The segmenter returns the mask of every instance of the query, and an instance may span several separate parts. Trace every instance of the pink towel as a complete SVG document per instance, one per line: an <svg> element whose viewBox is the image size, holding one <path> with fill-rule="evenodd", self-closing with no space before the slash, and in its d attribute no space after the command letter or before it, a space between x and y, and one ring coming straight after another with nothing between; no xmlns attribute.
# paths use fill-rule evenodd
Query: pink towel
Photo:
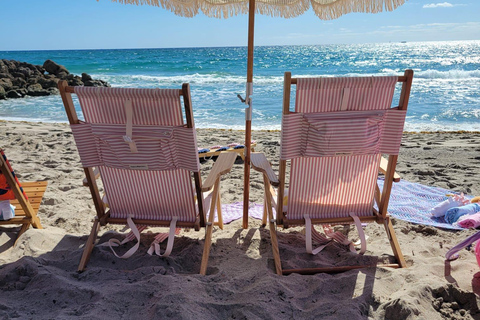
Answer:
<svg viewBox="0 0 480 320"><path fill-rule="evenodd" d="M458 225L464 228L476 228L480 226L480 212L474 213L476 214L466 216L465 219L460 220L462 221L458 221Z"/></svg>

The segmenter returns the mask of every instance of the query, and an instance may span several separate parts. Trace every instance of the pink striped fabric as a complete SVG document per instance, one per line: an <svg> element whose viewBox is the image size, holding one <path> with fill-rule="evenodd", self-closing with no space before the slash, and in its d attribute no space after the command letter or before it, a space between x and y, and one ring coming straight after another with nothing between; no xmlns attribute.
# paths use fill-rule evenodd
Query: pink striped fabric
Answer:
<svg viewBox="0 0 480 320"><path fill-rule="evenodd" d="M282 120L282 132L281 159L286 160L301 157L311 157L345 155L352 155L384 153L397 155L399 151L406 111L402 110L391 109L389 110L367 111L352 111L317 113L292 113L284 116Z"/></svg>
<svg viewBox="0 0 480 320"><path fill-rule="evenodd" d="M282 159L292 158L287 219L303 219L306 213L312 218L334 218L349 217L353 211L357 216L368 216L372 214L375 187L381 155L386 150L398 153L405 113L398 110L384 112L391 108L397 77L360 77L356 78L301 78L297 80L295 113L285 116L282 125ZM383 140L379 138L386 132L389 136ZM302 156L294 155L295 147ZM394 129L387 128L392 122ZM313 134L313 138L307 138L308 134Z"/></svg>
<svg viewBox="0 0 480 320"><path fill-rule="evenodd" d="M384 110L390 107L392 102L395 87L398 77L336 77L334 78L298 78L296 92L296 112L310 113L313 112L333 112L342 110L343 98L348 88L348 100L344 111Z"/></svg>
<svg viewBox="0 0 480 320"><path fill-rule="evenodd" d="M84 167L105 166L120 169L161 170L184 169L197 172L201 169L198 160L197 147L194 143L195 129L181 126L174 127L154 126L133 126L133 137L138 152L132 153L128 144L123 138L125 134L125 125L95 124L84 123L71 126L82 163Z"/></svg>
<svg viewBox="0 0 480 320"><path fill-rule="evenodd" d="M111 218L127 218L130 214L135 219L170 220L174 216L178 216L178 221L195 222L197 214L191 176L191 172L184 169L166 170L162 171L154 170L130 170L103 165L98 166L109 205ZM125 109L125 101L130 99L133 109L133 139L137 131L146 136L146 126L156 126L151 128L152 132L169 132L166 127L172 126L172 132L183 131L177 127L184 126L180 101L179 90L159 89L138 89L75 87L86 123L96 130L104 130L108 127L114 125L125 128L127 117ZM196 151L196 137L193 130L191 150ZM189 157L194 157L198 167L198 155L193 151ZM125 144L127 152L131 153L127 143ZM139 150L143 144L138 142ZM84 156L89 160L89 156Z"/></svg>

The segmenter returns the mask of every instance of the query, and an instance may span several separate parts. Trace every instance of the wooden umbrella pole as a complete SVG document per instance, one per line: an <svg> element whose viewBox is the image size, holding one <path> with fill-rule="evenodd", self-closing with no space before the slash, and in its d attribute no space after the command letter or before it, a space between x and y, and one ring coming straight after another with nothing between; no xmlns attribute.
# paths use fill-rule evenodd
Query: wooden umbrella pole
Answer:
<svg viewBox="0 0 480 320"><path fill-rule="evenodd" d="M251 128L252 100L251 100L253 76L254 36L255 5L255 0L249 0L249 9L248 32L248 45L247 68L247 87L246 102L248 106L246 110L246 122L245 145L244 177L244 190L243 213L243 227L244 229L248 228L249 193L250 177L250 166L251 144Z"/></svg>

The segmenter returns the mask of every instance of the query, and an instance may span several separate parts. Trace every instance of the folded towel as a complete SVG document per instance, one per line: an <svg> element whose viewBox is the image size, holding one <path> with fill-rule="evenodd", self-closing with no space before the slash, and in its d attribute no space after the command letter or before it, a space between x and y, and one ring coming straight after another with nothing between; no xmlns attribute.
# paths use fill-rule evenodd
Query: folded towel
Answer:
<svg viewBox="0 0 480 320"><path fill-rule="evenodd" d="M480 226L480 212L477 212L477 213L470 215L460 217L457 222L460 227L472 229L470 228L476 228Z"/></svg>
<svg viewBox="0 0 480 320"><path fill-rule="evenodd" d="M11 205L9 200L3 200L5 201L0 201L0 220L9 220L15 216L15 207Z"/></svg>
<svg viewBox="0 0 480 320"><path fill-rule="evenodd" d="M450 197L446 200L437 205L433 208L432 207L431 214L435 217L440 217L445 215L448 209L465 205L469 203L469 200L464 197L463 193L459 195L457 195L457 194Z"/></svg>
<svg viewBox="0 0 480 320"><path fill-rule="evenodd" d="M445 221L448 223L452 224L456 222L461 216L468 215L472 215L480 211L480 204L476 203L472 203L461 207L456 207L448 209L445 215Z"/></svg>

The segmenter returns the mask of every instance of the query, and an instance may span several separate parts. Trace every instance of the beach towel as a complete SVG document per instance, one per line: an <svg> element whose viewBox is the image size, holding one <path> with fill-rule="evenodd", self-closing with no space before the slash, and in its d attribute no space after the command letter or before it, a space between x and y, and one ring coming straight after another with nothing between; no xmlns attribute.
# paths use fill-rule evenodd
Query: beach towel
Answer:
<svg viewBox="0 0 480 320"><path fill-rule="evenodd" d="M480 225L480 212L474 213L476 214L461 217L458 221L457 224L463 228L470 228L468 229L474 228L478 228Z"/></svg>
<svg viewBox="0 0 480 320"><path fill-rule="evenodd" d="M447 211L445 215L445 220L447 223L454 224L461 216L474 214L480 211L480 204L476 203L472 203L464 206L459 207L455 207L448 210Z"/></svg>
<svg viewBox="0 0 480 320"><path fill-rule="evenodd" d="M442 202L437 205L431 210L431 214L436 217L440 217L445 215L448 209L456 207L459 207L468 204L470 201L464 197L463 193L459 195L454 195L450 197L446 200Z"/></svg>

